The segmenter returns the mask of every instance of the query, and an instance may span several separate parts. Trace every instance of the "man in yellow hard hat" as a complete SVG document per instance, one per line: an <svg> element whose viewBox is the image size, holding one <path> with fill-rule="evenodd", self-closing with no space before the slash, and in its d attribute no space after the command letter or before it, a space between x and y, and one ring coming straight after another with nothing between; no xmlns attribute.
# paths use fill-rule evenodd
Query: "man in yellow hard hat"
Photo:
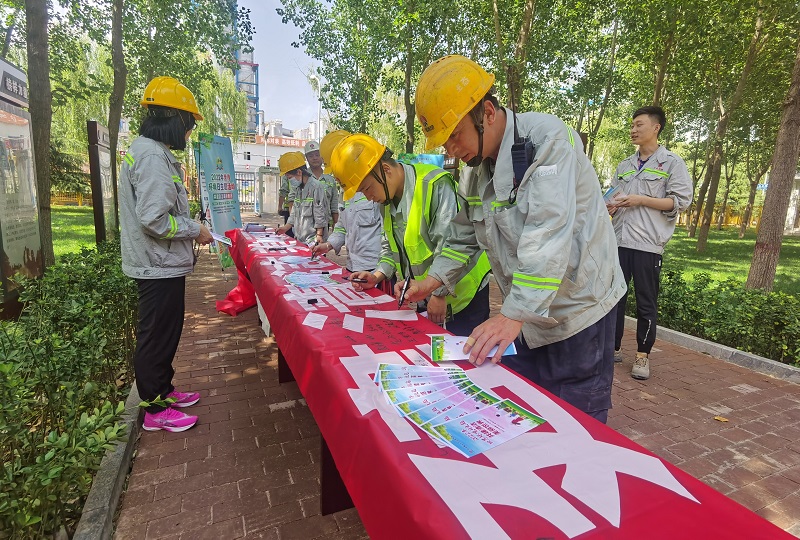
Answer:
<svg viewBox="0 0 800 540"><path fill-rule="evenodd" d="M376 267L380 256L382 231L382 205L369 200L358 192L353 198L345 202L345 206L333 230L325 242L313 248L314 255L326 254L333 249L338 255L343 245L347 246L347 258L346 269L351 272L366 271L372 272ZM332 173L331 168L333 149L345 138L351 134L347 131L337 130L326 135L320 143L319 151L324 162Z"/></svg>
<svg viewBox="0 0 800 540"><path fill-rule="evenodd" d="M364 280L364 284L353 282L354 289L370 288L394 275L397 270L403 278L424 278L435 257L440 254L450 233L450 221L458 211L457 188L451 174L433 165L423 164L406 165L392 159L390 150L368 135L356 134L345 138L333 151L333 173L344 188L344 200L349 200L358 192L363 193L367 199L384 205L384 240L378 267L374 272L355 272L350 279ZM464 272L451 291L442 286L416 298L418 302L427 301L428 319L437 324L446 324L446 328L457 335L469 335L476 326L487 319L489 314L488 283L489 264L485 254L479 250L467 256L458 256Z"/></svg>
<svg viewBox="0 0 800 540"><path fill-rule="evenodd" d="M450 291L465 272L461 260L485 249L504 300L500 313L476 328L464 347L473 363L482 363L493 346L500 346L491 361L499 363L501 351L517 339L518 355L503 358L504 364L604 423L611 405L615 309L626 288L618 262L616 240L599 187L597 176L575 131L552 114L520 113L501 107L493 94L494 76L464 56L451 55L433 62L421 76L416 91L416 112L426 138L426 150L443 145L448 153L465 161L473 169L461 186L467 202L453 221L441 255L433 263L426 279L410 286L406 297L413 301L443 286Z"/></svg>
<svg viewBox="0 0 800 540"><path fill-rule="evenodd" d="M141 103L148 113L139 129L140 136L133 141L126 154L120 170L119 185L120 236L123 273L136 281L139 295L137 335L134 365L137 388L143 401L149 404L145 409L143 428L150 431L161 430L180 432L190 428L197 422L197 416L185 414L177 409L195 404L201 398L198 392L180 392L171 384L174 373L172 364L180 339L184 322L185 280L194 268L193 240L200 244L209 244L213 239L206 226L191 220L183 170L172 150L184 150L197 121L203 120L192 92L175 78L162 76L152 79L145 89Z"/></svg>
<svg viewBox="0 0 800 540"><path fill-rule="evenodd" d="M290 215L286 224L278 228L277 232L282 234L292 229L297 240L309 244L323 242L328 223L328 217L327 199L324 187L315 179L307 169L304 154L298 151L284 153L279 159L279 167L280 173L290 179L296 179L299 183L295 190L295 195Z"/></svg>

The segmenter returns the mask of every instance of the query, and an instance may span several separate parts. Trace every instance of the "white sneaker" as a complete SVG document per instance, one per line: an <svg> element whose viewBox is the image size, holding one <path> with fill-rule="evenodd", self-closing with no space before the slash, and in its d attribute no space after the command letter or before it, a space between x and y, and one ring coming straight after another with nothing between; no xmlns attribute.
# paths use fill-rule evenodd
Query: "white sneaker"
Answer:
<svg viewBox="0 0 800 540"><path fill-rule="evenodd" d="M621 350L615 350L614 353L614 361L615 363L619 363L623 361L623 356Z"/></svg>
<svg viewBox="0 0 800 540"><path fill-rule="evenodd" d="M635 361L632 368L631 375L634 379L641 380L649 379L650 375L649 359L646 353L637 352Z"/></svg>

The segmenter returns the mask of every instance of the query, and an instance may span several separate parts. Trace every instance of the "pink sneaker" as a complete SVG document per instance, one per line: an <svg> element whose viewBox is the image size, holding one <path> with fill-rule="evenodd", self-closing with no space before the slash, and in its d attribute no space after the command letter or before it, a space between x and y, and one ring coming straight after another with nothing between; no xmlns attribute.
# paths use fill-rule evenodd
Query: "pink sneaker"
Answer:
<svg viewBox="0 0 800 540"><path fill-rule="evenodd" d="M200 394L196 392L185 393L176 391L173 391L166 396L167 398L171 398L175 400L171 405L171 407L181 408L186 407L193 405L198 402L200 398Z"/></svg>
<svg viewBox="0 0 800 540"><path fill-rule="evenodd" d="M172 432L181 432L193 427L196 423L199 417L186 414L171 408L168 408L158 413L152 413L145 412L145 416L143 424L143 429L149 431L154 431L163 429Z"/></svg>

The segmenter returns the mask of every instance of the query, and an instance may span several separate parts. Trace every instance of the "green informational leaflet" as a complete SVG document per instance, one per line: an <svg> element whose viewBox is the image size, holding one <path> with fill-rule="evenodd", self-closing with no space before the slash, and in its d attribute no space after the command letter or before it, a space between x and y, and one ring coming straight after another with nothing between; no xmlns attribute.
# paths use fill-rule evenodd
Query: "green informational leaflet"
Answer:
<svg viewBox="0 0 800 540"><path fill-rule="evenodd" d="M413 422L430 433L435 433L429 428L434 424L444 423L453 419L473 413L485 407L498 403L501 400L476 386L472 386L476 391L460 393L409 414L408 418Z"/></svg>
<svg viewBox="0 0 800 540"><path fill-rule="evenodd" d="M394 403L395 407L405 416L417 410L433 404L441 400L449 398L455 395L468 394L481 389L475 387L468 379L459 384L455 384L451 386L425 396L400 403ZM474 388L474 391L470 391L470 388Z"/></svg>
<svg viewBox="0 0 800 540"><path fill-rule="evenodd" d="M468 376L469 372L457 367L424 366L404 364L380 364L373 379L388 402L398 413L426 432L439 446L448 447L466 456L471 457L505 442L545 422L542 418L509 400L503 400L474 384ZM439 343L446 344L448 337L454 338L458 336L432 336L444 338Z"/></svg>
<svg viewBox="0 0 800 540"><path fill-rule="evenodd" d="M431 361L436 362L462 360L467 360L470 356L462 351L468 338L463 336L445 335L431 335ZM516 349L513 341L503 353L503 356L516 354ZM497 350L497 345L489 351L487 358L493 356Z"/></svg>
<svg viewBox="0 0 800 540"><path fill-rule="evenodd" d="M496 447L544 423L544 419L524 409L510 400L504 400L494 405L487 407L475 412L432 427L440 440L453 449L467 457L471 457Z"/></svg>

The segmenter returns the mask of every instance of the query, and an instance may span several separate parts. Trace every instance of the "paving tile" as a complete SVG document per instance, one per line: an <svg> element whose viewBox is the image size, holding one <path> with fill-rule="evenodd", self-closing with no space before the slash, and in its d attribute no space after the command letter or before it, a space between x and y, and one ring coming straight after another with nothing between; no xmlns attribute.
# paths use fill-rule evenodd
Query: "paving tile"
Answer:
<svg viewBox="0 0 800 540"><path fill-rule="evenodd" d="M279 527L281 538L294 539L310 539L333 533L338 531L338 526L335 519L331 516L314 515L304 519L291 522L284 524Z"/></svg>
<svg viewBox="0 0 800 540"><path fill-rule="evenodd" d="M279 525L303 519L303 513L299 501L292 501L285 504L270 507L244 515L245 528L249 537L250 531L254 532L279 526Z"/></svg>
<svg viewBox="0 0 800 540"><path fill-rule="evenodd" d="M157 519L149 520L147 531L147 539L163 539L172 534L204 528L211 524L211 507L202 508L194 507L188 509L184 507L180 512L172 515Z"/></svg>

